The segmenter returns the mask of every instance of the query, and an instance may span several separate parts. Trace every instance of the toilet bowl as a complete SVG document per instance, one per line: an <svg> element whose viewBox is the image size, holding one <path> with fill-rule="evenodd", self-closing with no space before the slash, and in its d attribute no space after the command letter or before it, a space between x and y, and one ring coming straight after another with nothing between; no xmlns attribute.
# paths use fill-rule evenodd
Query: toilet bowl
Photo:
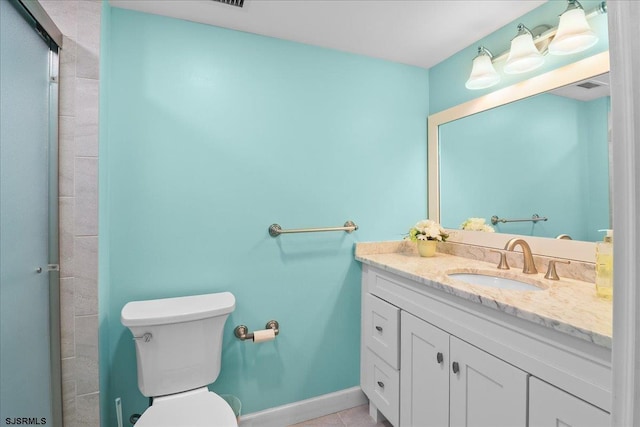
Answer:
<svg viewBox="0 0 640 427"><path fill-rule="evenodd" d="M131 330L135 344L138 376L138 386L143 395L153 398L152 404L141 416L136 423L136 427L237 427L236 416L227 402L215 393L209 391L207 386L216 380L220 372L223 330L226 320L235 307L235 298L230 292L130 302L121 310L121 323Z"/></svg>
<svg viewBox="0 0 640 427"><path fill-rule="evenodd" d="M173 395L155 398L152 404L142 415L134 425L137 427L238 427L237 420L232 409L223 398L203 387L198 389Z"/></svg>

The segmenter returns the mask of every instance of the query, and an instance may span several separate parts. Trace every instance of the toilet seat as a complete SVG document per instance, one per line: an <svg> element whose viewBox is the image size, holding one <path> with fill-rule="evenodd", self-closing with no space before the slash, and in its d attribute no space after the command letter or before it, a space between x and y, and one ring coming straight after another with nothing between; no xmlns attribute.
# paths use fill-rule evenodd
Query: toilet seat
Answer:
<svg viewBox="0 0 640 427"><path fill-rule="evenodd" d="M209 391L207 386L199 389L167 396L154 398L153 404L144 412L136 423L136 427L238 427L236 416L227 402L215 393Z"/></svg>

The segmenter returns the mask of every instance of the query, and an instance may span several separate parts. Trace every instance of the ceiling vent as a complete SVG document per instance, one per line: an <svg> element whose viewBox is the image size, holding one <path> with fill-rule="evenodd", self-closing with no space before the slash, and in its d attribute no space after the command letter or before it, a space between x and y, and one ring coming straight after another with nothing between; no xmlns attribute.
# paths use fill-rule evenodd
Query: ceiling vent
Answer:
<svg viewBox="0 0 640 427"><path fill-rule="evenodd" d="M590 89L598 87L602 86L601 85L591 82L585 82L580 84L579 84L576 86L586 89Z"/></svg>
<svg viewBox="0 0 640 427"><path fill-rule="evenodd" d="M232 6L236 6L237 7L242 8L244 3L244 0L212 0L214 1Z"/></svg>

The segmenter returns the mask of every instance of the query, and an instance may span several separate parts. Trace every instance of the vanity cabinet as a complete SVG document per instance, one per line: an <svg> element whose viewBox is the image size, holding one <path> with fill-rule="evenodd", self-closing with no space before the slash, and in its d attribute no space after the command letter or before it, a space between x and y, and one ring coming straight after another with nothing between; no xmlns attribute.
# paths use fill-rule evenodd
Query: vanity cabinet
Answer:
<svg viewBox="0 0 640 427"><path fill-rule="evenodd" d="M611 353L609 349L516 317L495 308L449 294L439 289L370 265L363 264L361 339L361 387L370 400L370 413L376 420L380 412L395 427L495 426L524 427L609 425L611 400Z"/></svg>
<svg viewBox="0 0 640 427"><path fill-rule="evenodd" d="M400 425L407 426L496 426L527 427L527 373L473 346L406 312L401 313L401 358Z"/></svg>

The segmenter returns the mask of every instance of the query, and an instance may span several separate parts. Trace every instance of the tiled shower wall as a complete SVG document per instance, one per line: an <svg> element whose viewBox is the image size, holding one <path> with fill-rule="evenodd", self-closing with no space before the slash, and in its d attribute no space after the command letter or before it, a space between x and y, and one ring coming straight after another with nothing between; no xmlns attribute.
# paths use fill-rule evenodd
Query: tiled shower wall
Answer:
<svg viewBox="0 0 640 427"><path fill-rule="evenodd" d="M100 27L102 3L94 0L40 0L41 4L64 35L60 59L59 100L59 218L61 279L60 284L62 389L63 397L63 427L89 426L100 426L98 351L98 126Z"/></svg>

